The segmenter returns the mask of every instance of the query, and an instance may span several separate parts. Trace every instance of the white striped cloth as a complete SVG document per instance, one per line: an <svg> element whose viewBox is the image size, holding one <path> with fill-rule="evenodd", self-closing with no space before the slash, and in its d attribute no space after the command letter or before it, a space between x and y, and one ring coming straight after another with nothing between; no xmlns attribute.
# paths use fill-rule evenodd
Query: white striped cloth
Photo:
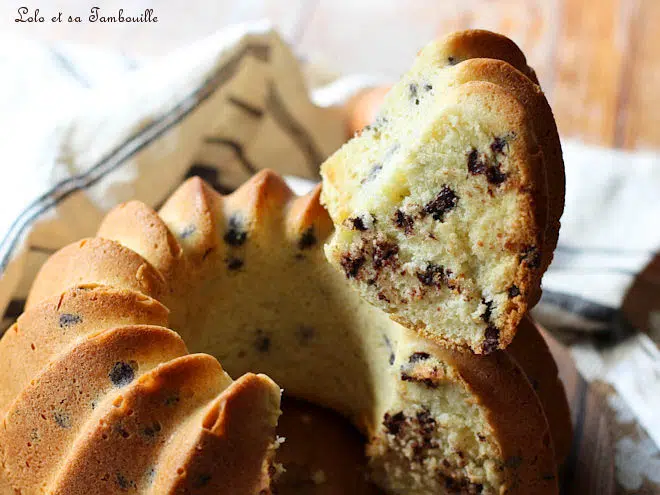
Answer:
<svg viewBox="0 0 660 495"><path fill-rule="evenodd" d="M233 27L161 58L140 60L87 48L0 38L0 143L3 154L0 171L0 314L6 314L4 326L19 312L37 269L49 254L74 240L94 234L105 212L123 200L138 199L156 208L187 175L198 174L222 191L230 191L257 170L268 167L287 175L315 180L320 162L344 141L344 124L339 106L358 89L379 81L365 76L346 77L309 92L298 60L267 23ZM584 340L572 346L580 370L589 379L601 378L612 382L656 443L660 444L660 360L657 347L646 335L635 333L621 312L622 301L634 279L660 248L660 155L598 149L570 142L564 144L567 179L566 204L559 245L552 265L544 280L544 296L534 315L547 327L608 336L611 341L630 333L633 337L605 349L594 340ZM660 336L660 313L650 317Z"/></svg>

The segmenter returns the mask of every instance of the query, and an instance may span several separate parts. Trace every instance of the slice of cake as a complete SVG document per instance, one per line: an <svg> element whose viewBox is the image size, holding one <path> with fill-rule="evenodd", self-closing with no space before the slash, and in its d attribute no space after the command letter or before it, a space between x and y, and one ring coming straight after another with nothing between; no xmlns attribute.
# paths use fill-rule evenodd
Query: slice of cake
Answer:
<svg viewBox="0 0 660 495"><path fill-rule="evenodd" d="M459 63L466 56L497 55L497 51L485 49L485 38L502 39L497 35L480 31L481 42L459 51L460 39L453 36L444 42L432 43L421 52L411 71L391 89L375 122L330 157L322 167L323 185L322 199L337 229L326 248L327 257L368 301L391 314L392 318L436 342L485 354L510 344L522 315L539 299L541 276L552 258L563 202L563 164L552 115L538 87L529 78L505 61L475 57ZM462 55L450 55L452 48ZM514 55L500 58L518 60Z"/></svg>

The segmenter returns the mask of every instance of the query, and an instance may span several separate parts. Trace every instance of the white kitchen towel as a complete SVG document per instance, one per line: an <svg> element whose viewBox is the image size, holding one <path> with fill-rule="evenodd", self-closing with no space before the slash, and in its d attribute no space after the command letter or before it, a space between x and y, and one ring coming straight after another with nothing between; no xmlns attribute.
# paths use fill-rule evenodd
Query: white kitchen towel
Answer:
<svg viewBox="0 0 660 495"><path fill-rule="evenodd" d="M367 76L342 77L327 86L315 88L313 81L305 81L299 60L266 22L230 28L163 57L141 60L89 48L0 38L0 148L3 154L0 164L0 314L5 314L4 327L19 313L35 273L47 256L70 242L94 234L105 212L122 201L136 198L155 208L189 175L200 175L221 191L230 191L262 167L287 175L316 180L320 163L347 138L341 104L356 90L380 82ZM544 297L533 313L547 328L569 330L585 337L571 346L581 372L589 379L603 378L614 384L653 439L660 444L660 367L656 345L645 335L635 332L621 311L622 302L635 278L660 248L660 155L653 153L628 153L564 142L567 181L566 204L559 244L554 261L544 279ZM590 336L613 336L614 344L605 348ZM659 323L660 315L651 315L650 327Z"/></svg>

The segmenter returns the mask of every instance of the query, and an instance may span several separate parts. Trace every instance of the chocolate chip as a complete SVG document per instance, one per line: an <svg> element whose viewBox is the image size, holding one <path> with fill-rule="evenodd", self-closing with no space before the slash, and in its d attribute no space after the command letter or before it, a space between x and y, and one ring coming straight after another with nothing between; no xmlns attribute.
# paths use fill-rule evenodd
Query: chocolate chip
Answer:
<svg viewBox="0 0 660 495"><path fill-rule="evenodd" d="M490 146L492 152L496 154L499 153L503 153L504 148L507 144L507 140L504 138L499 137L495 137L493 141Z"/></svg>
<svg viewBox="0 0 660 495"><path fill-rule="evenodd" d="M449 492L464 495L480 495L483 491L483 484L473 483L468 478L455 478L445 475L443 475L445 479L445 487Z"/></svg>
<svg viewBox="0 0 660 495"><path fill-rule="evenodd" d="M520 295L520 291L518 287L514 284L510 286L508 290L508 297L511 298L518 297L516 296Z"/></svg>
<svg viewBox="0 0 660 495"><path fill-rule="evenodd" d="M452 272L449 270L445 270L443 266L429 263L423 272L418 271L416 275L419 281L426 286L435 286L439 288L444 284L450 287L449 278Z"/></svg>
<svg viewBox="0 0 660 495"><path fill-rule="evenodd" d="M364 222L364 218L357 216L359 217L353 217L348 220L352 226L352 230L365 231L368 229Z"/></svg>
<svg viewBox="0 0 660 495"><path fill-rule="evenodd" d="M227 266L227 268L231 271L237 271L241 269L244 265L244 261L241 259L233 257L231 257L226 260Z"/></svg>
<svg viewBox="0 0 660 495"><path fill-rule="evenodd" d="M257 351L262 353L266 353L269 351L271 344L271 340L269 336L265 334L263 330L257 328L257 333L254 346Z"/></svg>
<svg viewBox="0 0 660 495"><path fill-rule="evenodd" d="M344 271L347 278L356 278L360 270L366 261L364 256L360 255L356 257L353 257L347 253L342 256L340 263Z"/></svg>
<svg viewBox="0 0 660 495"><path fill-rule="evenodd" d="M53 413L53 418L55 422L60 428L67 429L71 427L71 423L69 415L63 412L61 412L57 411Z"/></svg>
<svg viewBox="0 0 660 495"><path fill-rule="evenodd" d="M385 344L389 351L389 357L388 361L390 365L393 365L395 361L395 354L393 350L393 346L392 346L391 342L387 336L384 336Z"/></svg>
<svg viewBox="0 0 660 495"><path fill-rule="evenodd" d="M203 473L205 474L201 474L196 477L193 483L193 488L201 488L208 485L212 478L211 474Z"/></svg>
<svg viewBox="0 0 660 495"><path fill-rule="evenodd" d="M484 335L483 350L483 354L489 354L497 349L499 344L499 338L500 332L498 328L491 324L486 328Z"/></svg>
<svg viewBox="0 0 660 495"><path fill-rule="evenodd" d="M411 100L417 98L418 94L418 85L415 83L410 83L408 87L409 89L409 96Z"/></svg>
<svg viewBox="0 0 660 495"><path fill-rule="evenodd" d="M499 164L489 165L485 162L485 157L480 159L478 151L473 147L468 155L467 164L468 170L470 174L475 175L484 174L488 182L494 185L498 185L504 182L507 178L506 174L501 171Z"/></svg>
<svg viewBox="0 0 660 495"><path fill-rule="evenodd" d="M527 246L523 251L520 257L520 261L526 261L529 268L538 268L540 265L540 261L541 257L538 248L535 246Z"/></svg>
<svg viewBox="0 0 660 495"><path fill-rule="evenodd" d="M433 88L434 87L430 84L426 84L425 83L424 88L427 91L431 91Z"/></svg>
<svg viewBox="0 0 660 495"><path fill-rule="evenodd" d="M400 433L403 426L405 426L406 418L402 411L392 415L387 412L384 416L383 424L389 433L396 436Z"/></svg>
<svg viewBox="0 0 660 495"><path fill-rule="evenodd" d="M361 184L364 184L371 181L375 179L379 172L382 170L383 166L382 164L374 164L365 178L361 180Z"/></svg>
<svg viewBox="0 0 660 495"><path fill-rule="evenodd" d="M228 229L225 234L223 238L226 243L232 246L241 246L246 242L247 238L247 233L244 229L242 218L239 215L235 214L229 218L228 225Z"/></svg>
<svg viewBox="0 0 660 495"><path fill-rule="evenodd" d="M492 165L488 167L486 173L486 177L488 182L494 185L498 185L502 183L506 180L507 176L505 173L501 172L499 165L496 166Z"/></svg>
<svg viewBox="0 0 660 495"><path fill-rule="evenodd" d="M185 239L191 236L196 230L196 226L194 225L187 225L179 234L180 239Z"/></svg>
<svg viewBox="0 0 660 495"><path fill-rule="evenodd" d="M425 352L414 352L409 358L408 362L412 364L417 362L426 360L430 358L429 354Z"/></svg>
<svg viewBox="0 0 660 495"><path fill-rule="evenodd" d="M424 206L423 210L425 214L431 214L434 219L443 222L444 220L444 215L456 207L459 199L453 190L446 185L443 185L442 189L435 199Z"/></svg>
<svg viewBox="0 0 660 495"><path fill-rule="evenodd" d="M380 240L375 243L373 258L373 263L375 268L379 269L384 266L393 262L393 258L398 254L399 248L397 244L387 241Z"/></svg>
<svg viewBox="0 0 660 495"><path fill-rule="evenodd" d="M486 165L483 161L479 159L479 155L476 148L472 148L472 149L468 155L467 163L468 167L468 171L473 175L483 174L486 170Z"/></svg>
<svg viewBox="0 0 660 495"><path fill-rule="evenodd" d="M398 228L403 229L406 235L411 235L413 231L414 220L412 216L406 214L399 209L397 209L394 216L394 223Z"/></svg>
<svg viewBox="0 0 660 495"><path fill-rule="evenodd" d="M303 250L310 248L316 244L317 239L315 235L313 226L311 226L303 232L299 240L298 245L299 249Z"/></svg>
<svg viewBox="0 0 660 495"><path fill-rule="evenodd" d="M481 319L487 323L489 323L492 315L492 310L493 302L492 300L488 301L482 298L481 301L486 307L486 308L482 314L480 315Z"/></svg>
<svg viewBox="0 0 660 495"><path fill-rule="evenodd" d="M406 372L402 372L400 377L402 381L407 382L414 382L421 383L430 388L438 388L438 383L430 377L424 377L410 374Z"/></svg>
<svg viewBox="0 0 660 495"><path fill-rule="evenodd" d="M457 62L455 57L453 56L449 56L447 59L449 65L455 65Z"/></svg>
<svg viewBox="0 0 660 495"><path fill-rule="evenodd" d="M161 430L161 426L159 422L155 422L151 425L148 425L142 430L142 434L147 437L150 438L154 438Z"/></svg>
<svg viewBox="0 0 660 495"><path fill-rule="evenodd" d="M315 334L315 329L309 326L301 325L298 329L296 333L299 341L302 345L307 345L313 338Z"/></svg>
<svg viewBox="0 0 660 495"><path fill-rule="evenodd" d="M80 315L74 314L64 313L59 316L59 325L61 329L67 328L73 325L81 323L83 319Z"/></svg>
<svg viewBox="0 0 660 495"><path fill-rule="evenodd" d="M135 481L129 480L123 475L120 473L116 473L116 483L122 491L127 491L130 489L136 489L137 487Z"/></svg>
<svg viewBox="0 0 660 495"><path fill-rule="evenodd" d="M129 384L134 380L135 376L135 371L131 364L124 362L116 362L113 367L109 373L109 377L114 386L119 388Z"/></svg>

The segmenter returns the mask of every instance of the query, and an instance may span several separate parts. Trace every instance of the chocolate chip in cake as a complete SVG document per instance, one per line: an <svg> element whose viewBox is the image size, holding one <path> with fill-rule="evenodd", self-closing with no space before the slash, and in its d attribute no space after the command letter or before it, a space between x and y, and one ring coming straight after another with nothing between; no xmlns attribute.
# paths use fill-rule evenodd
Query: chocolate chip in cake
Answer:
<svg viewBox="0 0 660 495"><path fill-rule="evenodd" d="M388 414L390 413L385 413L384 417L383 424L389 433L396 436L400 433L403 426L405 426L406 418L402 411L392 415Z"/></svg>
<svg viewBox="0 0 660 495"><path fill-rule="evenodd" d="M412 235L413 231L414 220L412 216L406 214L398 208L395 212L393 222L398 228L403 230L406 235Z"/></svg>
<svg viewBox="0 0 660 495"><path fill-rule="evenodd" d="M409 358L408 362L411 364L426 360L430 358L429 354L425 352L414 352Z"/></svg>
<svg viewBox="0 0 660 495"><path fill-rule="evenodd" d="M493 302L492 300L488 301L487 301L483 298L482 297L481 301L486 307L484 311L480 316L483 321L487 323L489 323L492 315L492 310Z"/></svg>
<svg viewBox="0 0 660 495"><path fill-rule="evenodd" d="M508 292L508 296L509 298L513 298L518 296L520 295L520 291L518 287L514 284L510 286L507 292Z"/></svg>
<svg viewBox="0 0 660 495"><path fill-rule="evenodd" d="M415 382L420 383L424 385L429 388L437 388L438 384L432 377L426 376L412 375L406 372L402 372L400 377L402 381L407 382Z"/></svg>
<svg viewBox="0 0 660 495"><path fill-rule="evenodd" d="M311 226L305 230L302 234L299 240L298 245L299 249L304 250L313 247L317 243L317 239L314 232L314 228L315 227Z"/></svg>
<svg viewBox="0 0 660 495"><path fill-rule="evenodd" d="M185 239L189 237L196 232L196 226L191 224L191 225L186 226L185 228L180 231L179 236L181 239Z"/></svg>
<svg viewBox="0 0 660 495"><path fill-rule="evenodd" d="M346 253L342 255L340 262L345 274L347 278L356 278L358 275L360 270L364 264L366 260L363 255L353 256L349 253Z"/></svg>
<svg viewBox="0 0 660 495"><path fill-rule="evenodd" d="M242 259L234 257L229 257L226 261L228 270L233 271L237 271L241 269L244 265L244 261Z"/></svg>
<svg viewBox="0 0 660 495"><path fill-rule="evenodd" d="M232 246L241 246L246 242L247 238L247 233L244 228L242 217L237 214L233 214L229 219L228 224L228 228L223 238L226 243Z"/></svg>
<svg viewBox="0 0 660 495"><path fill-rule="evenodd" d="M307 345L314 337L315 333L315 329L313 327L302 325L298 327L296 334L298 339L298 340L301 345Z"/></svg>
<svg viewBox="0 0 660 495"><path fill-rule="evenodd" d="M500 332L498 328L491 324L486 328L484 335L483 350L483 354L489 354L497 349L499 344L499 338Z"/></svg>
<svg viewBox="0 0 660 495"><path fill-rule="evenodd" d="M382 164L375 163L371 168L369 172L365 178L361 180L360 184L364 184L373 180L374 180L379 173L383 168Z"/></svg>
<svg viewBox="0 0 660 495"><path fill-rule="evenodd" d="M494 154L503 153L504 149L507 145L508 144L506 138L500 137L495 137L493 141L490 146L491 150Z"/></svg>
<svg viewBox="0 0 660 495"><path fill-rule="evenodd" d="M417 105L419 105L418 90L418 85L415 83L410 83L408 87L410 95L409 96L412 101Z"/></svg>
<svg viewBox="0 0 660 495"><path fill-rule="evenodd" d="M392 264L399 251L399 246L393 242L382 240L377 240L374 247L373 262L375 268L379 269L387 265Z"/></svg>
<svg viewBox="0 0 660 495"><path fill-rule="evenodd" d="M55 411L53 414L53 418L55 422L60 428L67 429L71 427L71 421L69 415L63 412L59 411Z"/></svg>
<svg viewBox="0 0 660 495"><path fill-rule="evenodd" d="M541 257L538 248L535 246L529 246L525 248L520 256L520 261L526 261L529 268L538 268L540 265L540 261Z"/></svg>
<svg viewBox="0 0 660 495"><path fill-rule="evenodd" d="M485 173L486 169L486 165L484 161L480 159L478 151L476 148L472 148L468 156L467 162L468 170L472 175L476 175Z"/></svg>
<svg viewBox="0 0 660 495"><path fill-rule="evenodd" d="M432 215L433 219L443 222L445 214L455 208L458 203L459 198L451 188L444 184L439 194L432 201L425 205L423 209L424 213Z"/></svg>
<svg viewBox="0 0 660 495"><path fill-rule="evenodd" d="M137 489L136 483L132 480L128 480L124 475L120 473L116 473L116 483L119 488L123 491L127 491L130 489Z"/></svg>
<svg viewBox="0 0 660 495"><path fill-rule="evenodd" d="M257 329L256 333L256 337L255 341L254 346L257 351L262 353L266 353L270 350L271 342L270 336L269 336L261 329Z"/></svg>
<svg viewBox="0 0 660 495"><path fill-rule="evenodd" d="M119 388L127 385L133 381L135 377L135 370L133 366L136 366L136 363L132 362L130 364L125 362L116 362L113 367L109 373L109 377L114 386Z"/></svg>
<svg viewBox="0 0 660 495"><path fill-rule="evenodd" d="M392 344L389 338L385 335L384 338L385 344L389 351L389 356L388 361L390 365L393 365L395 361L395 355Z"/></svg>
<svg viewBox="0 0 660 495"><path fill-rule="evenodd" d="M356 216L358 217L352 217L348 219L348 220L351 225L353 230L364 231L368 230L368 228L365 224L364 218L360 216Z"/></svg>
<svg viewBox="0 0 660 495"><path fill-rule="evenodd" d="M487 180L490 184L497 185L502 183L506 180L507 176L505 173L501 172L499 165L492 165L487 168L486 175Z"/></svg>
<svg viewBox="0 0 660 495"><path fill-rule="evenodd" d="M143 428L141 433L145 436L149 438L153 438L161 431L161 427L160 423L156 421L151 425L149 425Z"/></svg>
<svg viewBox="0 0 660 495"><path fill-rule="evenodd" d="M448 64L451 65L455 65L457 62L456 58L453 56L449 56L447 59Z"/></svg>
<svg viewBox="0 0 660 495"><path fill-rule="evenodd" d="M196 476L194 481L193 484L193 488L201 488L208 485L209 482L211 481L212 477L211 475L207 473L203 473Z"/></svg>
<svg viewBox="0 0 660 495"><path fill-rule="evenodd" d="M504 182L507 178L506 174L501 171L499 164L491 165L487 164L484 157L480 157L476 148L472 148L468 155L467 166L469 173L473 175L478 175L482 174L486 176L487 181L491 184L498 185Z"/></svg>
<svg viewBox="0 0 660 495"><path fill-rule="evenodd" d="M483 484L473 483L468 478L454 478L444 474L445 482L445 487L449 493L454 493L464 495L478 495L483 493Z"/></svg>
<svg viewBox="0 0 660 495"><path fill-rule="evenodd" d="M454 286L448 281L452 273L451 270L445 270L444 266L428 263L424 271L418 271L416 275L419 281L426 286L434 286L440 289L442 285L446 285L451 288Z"/></svg>
<svg viewBox="0 0 660 495"><path fill-rule="evenodd" d="M426 84L425 83L424 88L427 91L431 91L433 88L434 87L430 84Z"/></svg>
<svg viewBox="0 0 660 495"><path fill-rule="evenodd" d="M60 328L64 329L69 327L73 325L81 323L83 320L82 316L76 314L64 313L59 316L59 324Z"/></svg>

